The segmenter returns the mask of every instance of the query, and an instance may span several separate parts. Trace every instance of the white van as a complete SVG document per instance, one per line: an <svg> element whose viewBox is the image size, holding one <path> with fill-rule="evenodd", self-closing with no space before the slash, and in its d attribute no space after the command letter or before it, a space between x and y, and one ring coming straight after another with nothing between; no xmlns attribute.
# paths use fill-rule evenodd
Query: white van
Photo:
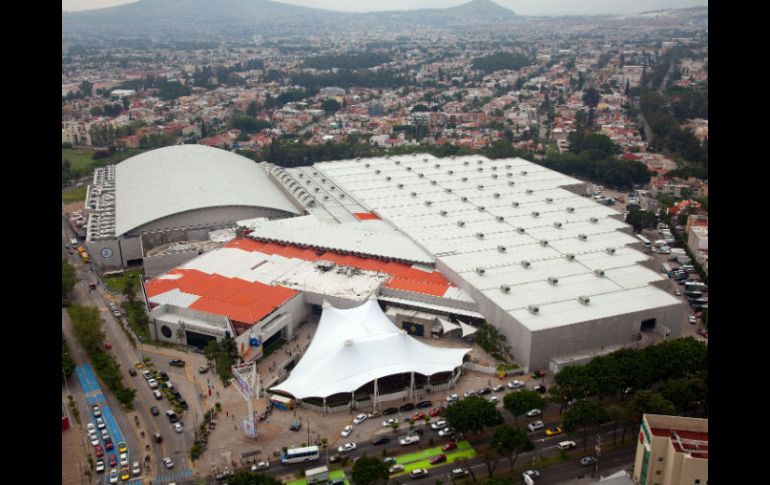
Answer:
<svg viewBox="0 0 770 485"><path fill-rule="evenodd" d="M564 441L557 444L557 449L562 450L567 450L576 448L576 443L573 441Z"/></svg>

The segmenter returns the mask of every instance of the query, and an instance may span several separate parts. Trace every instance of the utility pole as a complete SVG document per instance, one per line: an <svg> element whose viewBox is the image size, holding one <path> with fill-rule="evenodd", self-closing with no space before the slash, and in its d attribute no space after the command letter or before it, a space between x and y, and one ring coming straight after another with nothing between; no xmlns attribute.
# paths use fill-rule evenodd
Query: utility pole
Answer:
<svg viewBox="0 0 770 485"><path fill-rule="evenodd" d="M596 475L598 475L599 461L599 459L601 451L602 439L601 434L597 434L595 449L596 451L596 457L594 473Z"/></svg>

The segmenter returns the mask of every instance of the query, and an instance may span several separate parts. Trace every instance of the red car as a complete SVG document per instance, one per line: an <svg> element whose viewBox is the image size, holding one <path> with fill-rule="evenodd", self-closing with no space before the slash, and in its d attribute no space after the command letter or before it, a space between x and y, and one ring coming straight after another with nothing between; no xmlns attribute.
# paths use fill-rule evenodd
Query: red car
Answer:
<svg viewBox="0 0 770 485"><path fill-rule="evenodd" d="M449 442L442 446L442 451L448 451L452 450L457 449L457 443L455 442Z"/></svg>
<svg viewBox="0 0 770 485"><path fill-rule="evenodd" d="M430 417L435 417L440 415L444 413L445 409L442 405L438 407L434 408L429 412Z"/></svg>
<svg viewBox="0 0 770 485"><path fill-rule="evenodd" d="M708 339L708 331L704 329L701 328L697 330L697 333L707 339Z"/></svg>
<svg viewBox="0 0 770 485"><path fill-rule="evenodd" d="M415 421L419 421L424 420L426 416L424 412L420 412L414 415L413 414L412 420Z"/></svg>
<svg viewBox="0 0 770 485"><path fill-rule="evenodd" d="M433 465L440 463L446 462L447 458L445 454L441 454L434 457L429 462Z"/></svg>
<svg viewBox="0 0 770 485"><path fill-rule="evenodd" d="M104 344L105 348L109 350L110 349L112 349L112 346L110 342L109 341L105 341Z"/></svg>
<svg viewBox="0 0 770 485"><path fill-rule="evenodd" d="M114 447L112 440L109 438L108 438L104 440L106 450L112 450Z"/></svg>
<svg viewBox="0 0 770 485"><path fill-rule="evenodd" d="M117 465L117 459L115 454L110 454L109 457L109 466L112 467L116 467Z"/></svg>
<svg viewBox="0 0 770 485"><path fill-rule="evenodd" d="M104 454L104 452L102 447L100 444L95 446L96 454L97 458L101 458Z"/></svg>

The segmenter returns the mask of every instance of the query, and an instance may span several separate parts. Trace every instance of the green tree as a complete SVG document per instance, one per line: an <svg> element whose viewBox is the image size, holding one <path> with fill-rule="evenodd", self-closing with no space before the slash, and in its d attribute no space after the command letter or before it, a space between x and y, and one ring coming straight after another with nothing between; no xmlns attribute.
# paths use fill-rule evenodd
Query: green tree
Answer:
<svg viewBox="0 0 770 485"><path fill-rule="evenodd" d="M74 361L70 354L68 346L65 337L62 332L62 370L63 372L61 376L63 384L65 376L67 377L71 376L74 371L76 366Z"/></svg>
<svg viewBox="0 0 770 485"><path fill-rule="evenodd" d="M521 452L528 451L534 449L534 445L526 432L520 428L515 428L509 425L501 425L496 428L491 439L491 444L495 449L499 455L504 456L508 459L512 473L514 464Z"/></svg>
<svg viewBox="0 0 770 485"><path fill-rule="evenodd" d="M645 228L652 228L656 227L658 220L657 216L653 213L637 209L631 209L626 217L626 223L631 224L636 232L641 232Z"/></svg>
<svg viewBox="0 0 770 485"><path fill-rule="evenodd" d="M364 454L353 464L352 471L352 479L356 485L368 485L380 481L386 482L389 477L389 469L388 465L378 459L373 457L369 457Z"/></svg>
<svg viewBox="0 0 770 485"><path fill-rule="evenodd" d="M259 111L260 107L258 103L255 101L251 101L247 106L246 111L245 109L245 114L251 117L255 117Z"/></svg>
<svg viewBox="0 0 770 485"><path fill-rule="evenodd" d="M341 109L340 103L334 99L326 99L322 104L321 108L328 114L333 113Z"/></svg>
<svg viewBox="0 0 770 485"><path fill-rule="evenodd" d="M606 410L599 404L593 401L581 400L576 403L565 413L563 421L565 431L570 434L580 434L583 439L583 446L586 450L589 433L591 430L608 421L610 418Z"/></svg>
<svg viewBox="0 0 770 485"><path fill-rule="evenodd" d="M131 389L124 387L122 387L116 391L116 397L121 404L128 410L133 409L133 402L135 398L136 389Z"/></svg>
<svg viewBox="0 0 770 485"><path fill-rule="evenodd" d="M498 423L502 419L499 412L496 408L495 404L480 396L472 396L468 398L449 405L443 416L451 427L461 433L473 432L478 433L482 431L485 426L490 426Z"/></svg>
<svg viewBox="0 0 770 485"><path fill-rule="evenodd" d="M85 80L81 82L79 86L79 90L83 97L89 97L92 95L93 89L93 85L94 84L89 81Z"/></svg>
<svg viewBox="0 0 770 485"><path fill-rule="evenodd" d="M541 409L545 405L545 401L537 392L530 390L522 390L515 392L508 393L503 397L504 408L510 412L514 418L514 424L516 424L517 418L532 409Z"/></svg>
<svg viewBox="0 0 770 485"><path fill-rule="evenodd" d="M230 485L282 485L281 481L270 476L259 473L247 471L240 471L227 480Z"/></svg>
<svg viewBox="0 0 770 485"><path fill-rule="evenodd" d="M596 88L591 87L585 90L582 99L585 105L591 108L595 108L598 104L601 98L599 93Z"/></svg>
<svg viewBox="0 0 770 485"><path fill-rule="evenodd" d="M90 354L101 349L101 346L104 339L104 335L101 329L102 322L97 308L78 305L72 305L67 310L71 319L73 328L73 333L86 351Z"/></svg>
<svg viewBox="0 0 770 485"><path fill-rule="evenodd" d="M77 275L73 266L68 263L65 259L62 259L62 306L63 306L69 303L69 296L77 281Z"/></svg>
<svg viewBox="0 0 770 485"><path fill-rule="evenodd" d="M124 286L122 292L126 298L129 303L133 303L135 299L135 293L136 283L133 278L126 278Z"/></svg>
<svg viewBox="0 0 770 485"><path fill-rule="evenodd" d="M631 405L631 409L635 412L637 422L639 422L643 414L651 414L674 415L676 411L674 404L670 401L664 398L661 394L647 390L640 390L635 395L634 400Z"/></svg>
<svg viewBox="0 0 770 485"><path fill-rule="evenodd" d="M555 381L565 392L565 396L568 400L574 398L583 399L597 392L598 387L591 371L588 367L577 365L572 365L564 368L553 377Z"/></svg>

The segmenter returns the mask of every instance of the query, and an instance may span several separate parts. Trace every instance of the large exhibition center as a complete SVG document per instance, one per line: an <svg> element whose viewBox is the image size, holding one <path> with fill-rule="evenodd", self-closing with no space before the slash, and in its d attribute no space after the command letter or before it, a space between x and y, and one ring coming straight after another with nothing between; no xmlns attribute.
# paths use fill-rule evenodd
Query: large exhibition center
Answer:
<svg viewBox="0 0 770 485"><path fill-rule="evenodd" d="M147 280L144 286L155 337L166 341L202 346L209 340L233 336L244 361L256 360L276 338L290 339L297 327L312 317L321 316L316 338L286 380L273 387L293 396L322 398L330 392L353 392L393 374L426 378L434 373L452 377L463 360L460 354L415 361L410 350L447 324L461 323L465 329L491 323L504 337L517 364L526 369L558 369L637 342L643 332L658 332L670 338L679 337L686 307L662 288L666 278L656 271L621 214L584 196L585 183L520 158L492 160L474 155L440 159L426 154L337 161L285 169L207 147L177 146L148 152L108 168L114 188L110 206L115 225L100 239L89 224L89 244L112 248L120 255L112 266L124 266L128 260L144 258ZM148 269L147 247L179 240L198 248ZM351 355L379 340L395 350L382 355L368 352L352 367ZM337 381L319 378L322 366L349 368L349 374L335 372ZM229 237L211 241L211 230L233 228ZM375 300L387 323L370 307Z"/></svg>

